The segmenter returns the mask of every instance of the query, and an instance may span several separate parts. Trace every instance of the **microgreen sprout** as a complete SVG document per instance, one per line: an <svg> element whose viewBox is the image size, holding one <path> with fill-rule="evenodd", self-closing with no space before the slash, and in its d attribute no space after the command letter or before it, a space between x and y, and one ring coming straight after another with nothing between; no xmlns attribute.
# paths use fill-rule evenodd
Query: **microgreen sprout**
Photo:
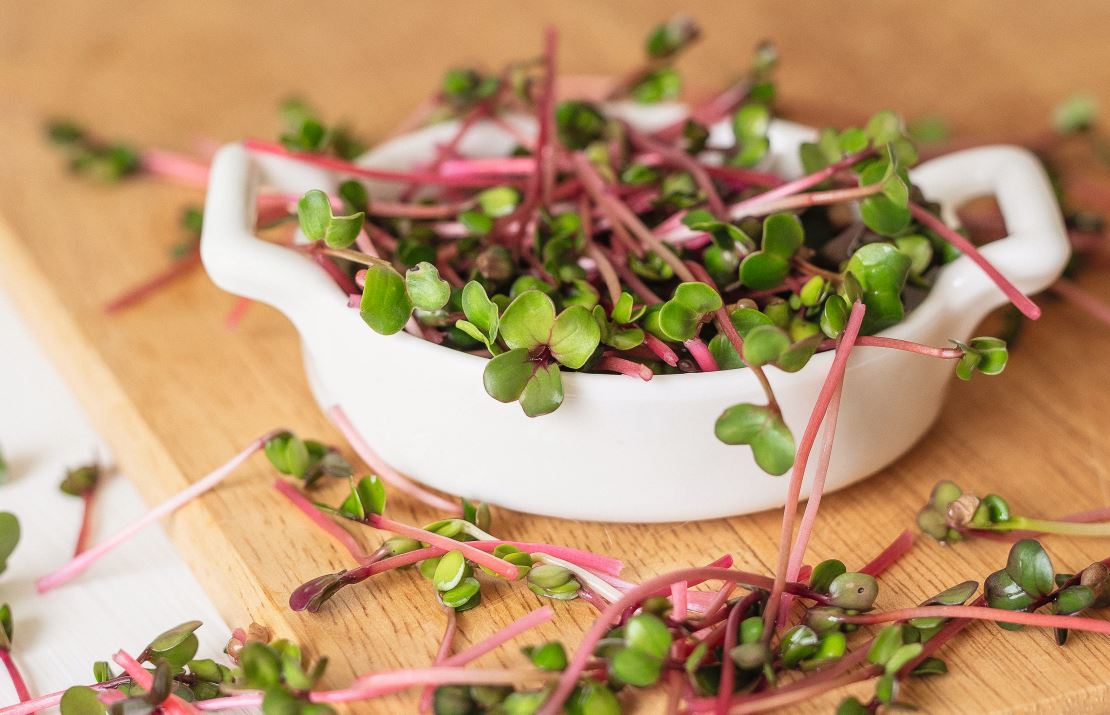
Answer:
<svg viewBox="0 0 1110 715"><path fill-rule="evenodd" d="M65 494L81 498L83 502L81 524L75 546L74 556L78 555L85 550L90 533L92 509L94 496L102 476L100 464L93 463L68 470L59 488Z"/></svg>
<svg viewBox="0 0 1110 715"><path fill-rule="evenodd" d="M970 536L982 536L1012 540L1030 535L1051 534L1078 537L1097 537L1110 535L1110 510L1100 509L1076 514L1057 519L1046 519L1013 514L1009 502L998 494L988 494L982 497L963 492L959 486L947 479L935 484L927 504L917 514L917 525L923 532L942 542L954 542Z"/></svg>

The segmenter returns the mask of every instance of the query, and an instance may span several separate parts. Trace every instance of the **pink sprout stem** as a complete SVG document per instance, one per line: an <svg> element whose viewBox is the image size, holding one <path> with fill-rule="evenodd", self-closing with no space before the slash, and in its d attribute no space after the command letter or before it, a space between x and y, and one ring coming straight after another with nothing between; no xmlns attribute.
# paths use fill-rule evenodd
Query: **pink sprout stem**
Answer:
<svg viewBox="0 0 1110 715"><path fill-rule="evenodd" d="M667 162L689 173L705 196L710 210L714 216L721 220L726 218L727 210L717 190L705 169L705 167L684 151L652 138L637 131L625 125L630 137L634 145L638 145L641 150L654 152Z"/></svg>
<svg viewBox="0 0 1110 715"><path fill-rule="evenodd" d="M846 156L840 160L820 170L799 178L779 185L764 192L740 201L729 206L729 213L732 218L740 218L753 215L752 210L756 207L772 201L803 192L833 177L836 173L849 167L872 154L874 149L867 149Z"/></svg>
<svg viewBox="0 0 1110 715"><path fill-rule="evenodd" d="M817 469L812 482L811 492L799 524L798 533L790 552L786 578L790 580L797 580L807 547L810 540L823 494L835 439L835 435L843 390L843 382L840 382L835 389L826 414L822 446ZM784 627L788 608L780 608L777 624L779 628ZM785 603L789 604L792 598Z"/></svg>
<svg viewBox="0 0 1110 715"><path fill-rule="evenodd" d="M1058 628L1091 632L1110 636L1110 622L1087 617L1011 611L979 606L953 606L931 605L929 606L898 609L890 611L855 615L844 615L835 617L841 622L868 625L902 621L924 617L937 617L982 620L1047 628Z"/></svg>
<svg viewBox="0 0 1110 715"><path fill-rule="evenodd" d="M447 621L444 634L438 651L432 665L439 666L444 664L450 653L457 629L457 621L455 608L444 607ZM434 692L434 687L426 686L422 692L419 705L419 711L425 713L431 710Z"/></svg>
<svg viewBox="0 0 1110 715"><path fill-rule="evenodd" d="M733 85L695 108L687 115L655 132L656 137L663 140L674 140L680 135L687 121L691 119L701 124L708 126L728 115L748 97L751 91L751 81L746 79Z"/></svg>
<svg viewBox="0 0 1110 715"><path fill-rule="evenodd" d="M0 646L0 661L2 661L9 675L17 696L22 704L31 701L32 697L18 667L14 661L9 650Z"/></svg>
<svg viewBox="0 0 1110 715"><path fill-rule="evenodd" d="M144 281L128 289L105 304L103 309L106 314L114 314L139 302L176 280L184 276L200 265L200 255L199 246L194 248L186 255L176 259L168 266Z"/></svg>
<svg viewBox="0 0 1110 715"><path fill-rule="evenodd" d="M251 151L290 158L333 171L342 174L380 180L407 183L419 183L455 187L488 187L512 182L502 177L460 176L446 176L435 172L399 171L364 167L355 163L320 154L290 150L279 144L256 139L248 139L243 142L244 147Z"/></svg>
<svg viewBox="0 0 1110 715"><path fill-rule="evenodd" d="M779 554L774 583L764 616L764 638L769 639L773 634L784 585L788 578L789 552L793 535L793 526L802 484L808 462L818 431L836 391L844 377L847 362L860 329L865 311L864 305L858 299L853 307L829 372L823 384L798 447L784 508L779 546Z"/></svg>
<svg viewBox="0 0 1110 715"><path fill-rule="evenodd" d="M912 549L915 539L913 532L907 529L900 533L898 537L879 554L858 571L876 577L883 573Z"/></svg>
<svg viewBox="0 0 1110 715"><path fill-rule="evenodd" d="M327 410L327 415L340 431L359 457L387 483L391 486L421 502L438 510L458 516L462 513L460 506L456 503L425 490L398 472L377 454L357 431L341 407L335 405Z"/></svg>
<svg viewBox="0 0 1110 715"><path fill-rule="evenodd" d="M964 355L963 351L957 348L940 348L904 340L878 336L858 336L856 343L856 347L876 347L900 350L941 359L958 359ZM821 345L822 350L836 346L834 341L824 341Z"/></svg>
<svg viewBox="0 0 1110 715"><path fill-rule="evenodd" d="M95 483L92 488L81 495L82 501L82 516L73 556L76 557L86 550L91 533L91 520L96 488Z"/></svg>
<svg viewBox="0 0 1110 715"><path fill-rule="evenodd" d="M360 563L367 563L370 559L364 550L353 536L338 524L323 513L294 486L282 479L276 479L273 486L318 527L347 549L352 556Z"/></svg>
<svg viewBox="0 0 1110 715"><path fill-rule="evenodd" d="M141 166L147 172L162 177L175 179L184 184L192 186L205 187L208 181L209 169L207 164L183 155L158 149L148 149L141 154Z"/></svg>
<svg viewBox="0 0 1110 715"><path fill-rule="evenodd" d="M334 281L340 289L349 294L358 292L358 288L348 275L343 271L326 255L319 252L313 251L311 254L314 261L324 269Z"/></svg>
<svg viewBox="0 0 1110 715"><path fill-rule="evenodd" d="M969 240L948 226L940 219L918 204L911 202L909 208L912 215L922 224L935 232L967 256L985 272L1022 314L1034 321L1041 316L1041 309L1019 290L989 262Z"/></svg>
<svg viewBox="0 0 1110 715"><path fill-rule="evenodd" d="M1085 311L1091 316L1110 327L1110 306L1091 295L1070 280L1061 278L1056 281L1050 288L1052 292Z"/></svg>
<svg viewBox="0 0 1110 715"><path fill-rule="evenodd" d="M787 211L822 205L828 205L860 200L881 192L883 188L881 182L869 185L803 193L788 196L775 200L760 202L744 210L741 214L734 211L730 217L734 220L749 216L763 216L782 211Z"/></svg>
<svg viewBox="0 0 1110 715"><path fill-rule="evenodd" d="M677 582L672 584L670 588L672 605L672 618L677 621L685 620L688 610L688 584L685 582Z"/></svg>
<svg viewBox="0 0 1110 715"><path fill-rule="evenodd" d="M712 372L719 371L719 367L714 357L704 342L699 338L696 337L684 342L684 345L693 357L700 369L704 372Z"/></svg>
<svg viewBox="0 0 1110 715"><path fill-rule="evenodd" d="M253 302L251 299L242 296L238 296L232 308L228 313L225 319L225 329L232 330L236 329L243 319Z"/></svg>
<svg viewBox="0 0 1110 715"><path fill-rule="evenodd" d="M771 585L771 579L765 576L725 568L707 567L694 567L679 570L655 577L629 590L619 599L608 605L583 637L574 655L551 694L539 711L537 715L556 715L570 694L581 675L584 671L597 643L612 626L625 610L662 590L665 595L672 583L685 581L720 580L744 584L764 589Z"/></svg>
<svg viewBox="0 0 1110 715"><path fill-rule="evenodd" d="M516 580L519 576L519 571L515 565L477 548L470 542L462 542L422 529L398 522L377 514L369 514L364 522L375 528L411 538L448 551L455 550L459 551L469 560L494 572L509 580Z"/></svg>
<svg viewBox="0 0 1110 715"><path fill-rule="evenodd" d="M120 545L151 524L170 514L216 486L256 452L262 449L267 441L285 430L274 430L257 438L231 459L188 487L149 511L144 516L106 540L81 553L61 568L37 580L36 587L39 593L44 593L67 582L85 570L100 558Z"/></svg>
<svg viewBox="0 0 1110 715"><path fill-rule="evenodd" d="M654 374L649 366L643 364L622 358L612 354L606 353L598 361L595 366L599 370L614 372L645 381L650 381Z"/></svg>
<svg viewBox="0 0 1110 715"><path fill-rule="evenodd" d="M730 655L731 649L736 645L739 622L742 611L740 607L743 601L733 606L727 618L724 639L720 680L717 697L717 706L715 712L719 715L727 715L729 708L729 701L732 695L735 672Z"/></svg>
<svg viewBox="0 0 1110 715"><path fill-rule="evenodd" d="M587 157L580 153L575 153L574 159L576 170L586 189L596 203L604 209L611 216L611 220L620 221L648 248L653 251L670 266L682 280L691 282L695 280L689 268L651 230L646 227L638 216L625 204L608 191L604 181L594 168Z"/></svg>
<svg viewBox="0 0 1110 715"><path fill-rule="evenodd" d="M673 367L678 365L679 357L676 352L660 339L648 333L645 333L644 345L652 352L667 364Z"/></svg>
<svg viewBox="0 0 1110 715"><path fill-rule="evenodd" d="M149 692L153 683L153 675L145 669L134 658L124 651L120 649L112 659L125 670L135 684ZM198 712L194 707L176 695L170 694L160 707L170 715L188 715Z"/></svg>

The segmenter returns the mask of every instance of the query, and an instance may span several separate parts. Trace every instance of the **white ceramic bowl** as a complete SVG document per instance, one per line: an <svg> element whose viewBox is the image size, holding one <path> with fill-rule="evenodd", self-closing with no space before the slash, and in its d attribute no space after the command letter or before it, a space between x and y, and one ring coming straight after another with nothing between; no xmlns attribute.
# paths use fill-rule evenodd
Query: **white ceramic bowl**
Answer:
<svg viewBox="0 0 1110 715"><path fill-rule="evenodd" d="M253 235L255 195L260 184L297 194L313 188L335 189L337 176L290 159L251 153L237 143L221 148L212 166L201 249L204 264L213 281L227 291L275 306L292 321L303 338L305 367L320 406L339 404L374 448L397 468L434 488L522 511L574 519L633 522L691 520L747 513L783 505L788 479L768 476L754 464L749 448L723 445L714 437L713 423L727 405L765 399L748 370L657 376L647 383L620 375L564 373L565 401L555 413L530 420L516 404L500 404L485 393L481 377L486 360L402 334L384 337L369 329L330 278L306 257ZM1024 292L1039 292L1059 276L1070 253L1061 217L1043 169L1031 154L1017 147L993 146L959 152L921 165L911 175L929 198L941 202L952 222L951 208L970 198L995 193L1011 235L983 249L983 253ZM953 368L951 363L886 349L859 348L850 359L827 489L840 489L889 465L923 436L938 415ZM945 267L929 296L905 320L882 334L939 346L968 337L987 312L1005 302L1004 296L966 256ZM792 375L771 369L769 376L791 431L800 436L833 355L817 354L804 369ZM455 125L445 123L390 141L364 156L360 163L383 168L405 168L432 159L435 145L453 134ZM798 174L797 147L815 132L783 121L773 125L770 167L789 176ZM469 132L460 149L473 157L508 153L513 142L495 125L482 125ZM680 106L622 109L627 119L646 128L657 127L680 115ZM371 195L384 198L397 187L371 184ZM728 126L714 127L714 141L728 141Z"/></svg>

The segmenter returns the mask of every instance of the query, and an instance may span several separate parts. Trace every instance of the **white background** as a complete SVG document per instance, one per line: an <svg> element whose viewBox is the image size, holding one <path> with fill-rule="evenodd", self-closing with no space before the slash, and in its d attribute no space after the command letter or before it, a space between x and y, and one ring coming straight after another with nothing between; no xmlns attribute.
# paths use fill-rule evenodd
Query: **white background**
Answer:
<svg viewBox="0 0 1110 715"><path fill-rule="evenodd" d="M183 621L198 619L206 624L198 632L201 657L218 657L231 634L200 586L171 545L160 526L152 526L67 584L41 596L34 591L34 580L70 559L81 517L82 499L63 494L58 488L66 469L98 458L111 468L112 458L6 296L0 288L0 446L10 466L10 482L0 485L0 510L16 513L24 535L0 581L0 601L12 605L14 620L13 654L34 696L92 682L91 667L95 660L108 660L120 647L135 655L158 633ZM92 543L142 515L144 506L126 478L109 470L95 501ZM5 671L0 666L0 708L18 700Z"/></svg>

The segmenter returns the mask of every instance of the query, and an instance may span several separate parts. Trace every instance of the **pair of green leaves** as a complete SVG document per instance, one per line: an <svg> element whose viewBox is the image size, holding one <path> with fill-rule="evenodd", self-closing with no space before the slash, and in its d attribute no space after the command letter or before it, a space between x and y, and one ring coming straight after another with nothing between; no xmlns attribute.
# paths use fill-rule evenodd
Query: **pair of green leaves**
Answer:
<svg viewBox="0 0 1110 715"><path fill-rule="evenodd" d="M722 299L715 289L704 283L698 282L684 282L676 287L672 297L662 305L649 322L649 329L664 339L682 342L695 338L699 331L701 323L722 306Z"/></svg>
<svg viewBox="0 0 1110 715"><path fill-rule="evenodd" d="M924 532L938 541L945 542L953 542L962 538L959 531L949 526L947 516L949 506L963 495L962 489L953 482L945 479L936 484L932 490L928 501L918 513L916 519L918 527Z"/></svg>
<svg viewBox="0 0 1110 715"><path fill-rule="evenodd" d="M720 441L730 445L750 445L756 463L763 471L775 476L780 476L790 469L795 460L795 444L793 436L783 420L780 412L769 405L757 405L749 403L740 403L727 408L715 422L715 434Z"/></svg>
<svg viewBox="0 0 1110 715"><path fill-rule="evenodd" d="M487 363L483 377L485 388L490 395L501 402L519 401L524 412L530 417L549 413L558 408L564 398L559 365L574 369L582 368L598 347L601 335L600 328L589 311L581 306L570 306L557 315L553 301L545 293L531 290L520 294L505 310L499 321L498 333L510 350L497 355Z"/></svg>
<svg viewBox="0 0 1110 715"><path fill-rule="evenodd" d="M305 193L298 202L298 217L301 229L305 236L312 241L322 241L331 248L347 248L354 243L363 225L365 214L361 211L345 216L334 216L330 198L325 192L313 189Z"/></svg>
<svg viewBox="0 0 1110 715"><path fill-rule="evenodd" d="M576 599L581 586L580 582L576 579L574 573L565 567L554 564L541 563L533 565L528 572L527 579L528 588L537 595L555 600L567 601Z"/></svg>
<svg viewBox="0 0 1110 715"><path fill-rule="evenodd" d="M301 650L297 645L285 640L279 640L272 643L254 641L246 643L239 655L240 666L236 674L236 685L240 687L261 690L265 693L262 708L264 715L321 715L334 712L331 708L325 705L309 703L307 694L321 678L327 665L327 658L321 658L309 667L305 666Z"/></svg>
<svg viewBox="0 0 1110 715"><path fill-rule="evenodd" d="M303 440L291 432L282 432L268 440L264 446L264 451L271 464L281 473L303 480L306 487L311 487L320 479L325 476L340 478L350 477L352 473L351 466L341 454L334 448L315 440Z"/></svg>
<svg viewBox="0 0 1110 715"><path fill-rule="evenodd" d="M956 374L961 380L970 380L973 374L977 372L987 375L997 375L1003 371L1008 361L1008 351L1006 341L995 337L976 337L965 343L957 341L952 342L965 354L957 361Z"/></svg>
<svg viewBox="0 0 1110 715"><path fill-rule="evenodd" d="M491 74L487 75L473 68L452 68L445 73L440 84L441 96L457 110L466 109L493 96L501 86L501 79L496 75Z"/></svg>
<svg viewBox="0 0 1110 715"><path fill-rule="evenodd" d="M744 167L752 167L759 163L769 152L770 146L768 135L771 119L771 111L768 105L761 101L749 101L738 108L732 118L732 126L735 140L736 152L730 159L730 163Z"/></svg>
<svg viewBox="0 0 1110 715"><path fill-rule="evenodd" d="M898 671L921 654L924 646L919 642L904 642L903 627L899 624L892 624L879 632L868 651L867 658L871 664L882 666L884 672L877 682L875 693L877 699L883 703L892 703L897 695L897 682L896 678Z"/></svg>
<svg viewBox="0 0 1110 715"><path fill-rule="evenodd" d="M651 613L642 612L629 618L620 631L623 642L613 648L608 657L610 675L619 681L638 687L647 687L657 682L661 675L664 662L669 654L673 640L672 635L666 625L660 617Z"/></svg>
<svg viewBox="0 0 1110 715"><path fill-rule="evenodd" d="M383 515L387 497L384 485L376 475L371 475L362 478L356 483L352 478L350 486L350 492L338 509L338 513L344 517L358 521L364 521L368 515Z"/></svg>
<svg viewBox="0 0 1110 715"><path fill-rule="evenodd" d="M294 151L317 152L321 153L330 151L341 158L351 160L362 154L366 148L363 143L351 135L347 128L341 125L328 127L321 120L314 109L304 100L295 97L286 100L278 107L284 130L279 139L286 148Z"/></svg>
<svg viewBox="0 0 1110 715"><path fill-rule="evenodd" d="M1056 578L1051 560L1039 542L1033 539L1024 539L1015 543L1010 550L1005 568L991 574L984 582L984 589L988 604L992 608L1015 611L1024 610L1052 594L1056 586ZM1011 630L1021 629L1019 625L1002 623L1001 627Z"/></svg>
<svg viewBox="0 0 1110 715"><path fill-rule="evenodd" d="M905 313L902 294L911 266L911 258L891 244L884 241L861 246L850 258L845 268L840 293L828 296L823 307L820 322L821 329L828 336L835 339L843 332L855 300L861 300L866 308L860 334L873 334L902 321Z"/></svg>
<svg viewBox="0 0 1110 715"><path fill-rule="evenodd" d="M785 667L790 668L799 667L805 670L817 669L844 656L847 650L847 639L841 631L832 630L819 634L806 625L797 625L788 630L781 639L779 649L780 662Z"/></svg>
<svg viewBox="0 0 1110 715"><path fill-rule="evenodd" d="M739 273L740 283L753 290L768 290L781 285L789 272L792 259L797 251L804 244L805 234L801 221L795 214L779 213L768 216L764 221L761 248L748 254L740 264Z"/></svg>
<svg viewBox="0 0 1110 715"><path fill-rule="evenodd" d="M496 342L500 325L500 309L488 296L484 287L476 281L469 281L464 287L461 294L461 304L466 320L459 319L455 324L457 328L484 345L494 357L502 351Z"/></svg>
<svg viewBox="0 0 1110 715"><path fill-rule="evenodd" d="M633 325L646 313L646 306L635 307L633 298L628 292L623 292L607 316L603 307L599 305L593 306L592 314L599 327L601 342L618 350L629 350L643 343L645 335L642 329Z"/></svg>
<svg viewBox="0 0 1110 715"><path fill-rule="evenodd" d="M459 214L458 220L473 236L484 236L492 230L495 220L509 215L514 211L520 200L519 192L511 187L504 186L490 188L478 193L474 198L473 207L466 210Z"/></svg>
<svg viewBox="0 0 1110 715"><path fill-rule="evenodd" d="M726 334L719 333L711 340L708 347L721 369L735 369L743 366L745 361L751 365L772 364L785 372L796 372L806 365L821 344L821 336L813 333L795 340L789 332L775 323L775 318L753 307L742 306L730 313L730 319L743 341L743 362Z"/></svg>
<svg viewBox="0 0 1110 715"><path fill-rule="evenodd" d="M389 265L377 264L371 265L366 269L364 289L360 305L360 316L376 332L383 335L392 335L403 329L415 309L432 312L442 309L451 298L450 285L439 276L438 269L430 263L421 262L408 270L404 277Z"/></svg>
<svg viewBox="0 0 1110 715"><path fill-rule="evenodd" d="M430 571L432 581L441 604L460 612L476 607L481 602L480 583L474 576L472 568L465 558L461 551L451 551L438 558L421 564L421 572Z"/></svg>

